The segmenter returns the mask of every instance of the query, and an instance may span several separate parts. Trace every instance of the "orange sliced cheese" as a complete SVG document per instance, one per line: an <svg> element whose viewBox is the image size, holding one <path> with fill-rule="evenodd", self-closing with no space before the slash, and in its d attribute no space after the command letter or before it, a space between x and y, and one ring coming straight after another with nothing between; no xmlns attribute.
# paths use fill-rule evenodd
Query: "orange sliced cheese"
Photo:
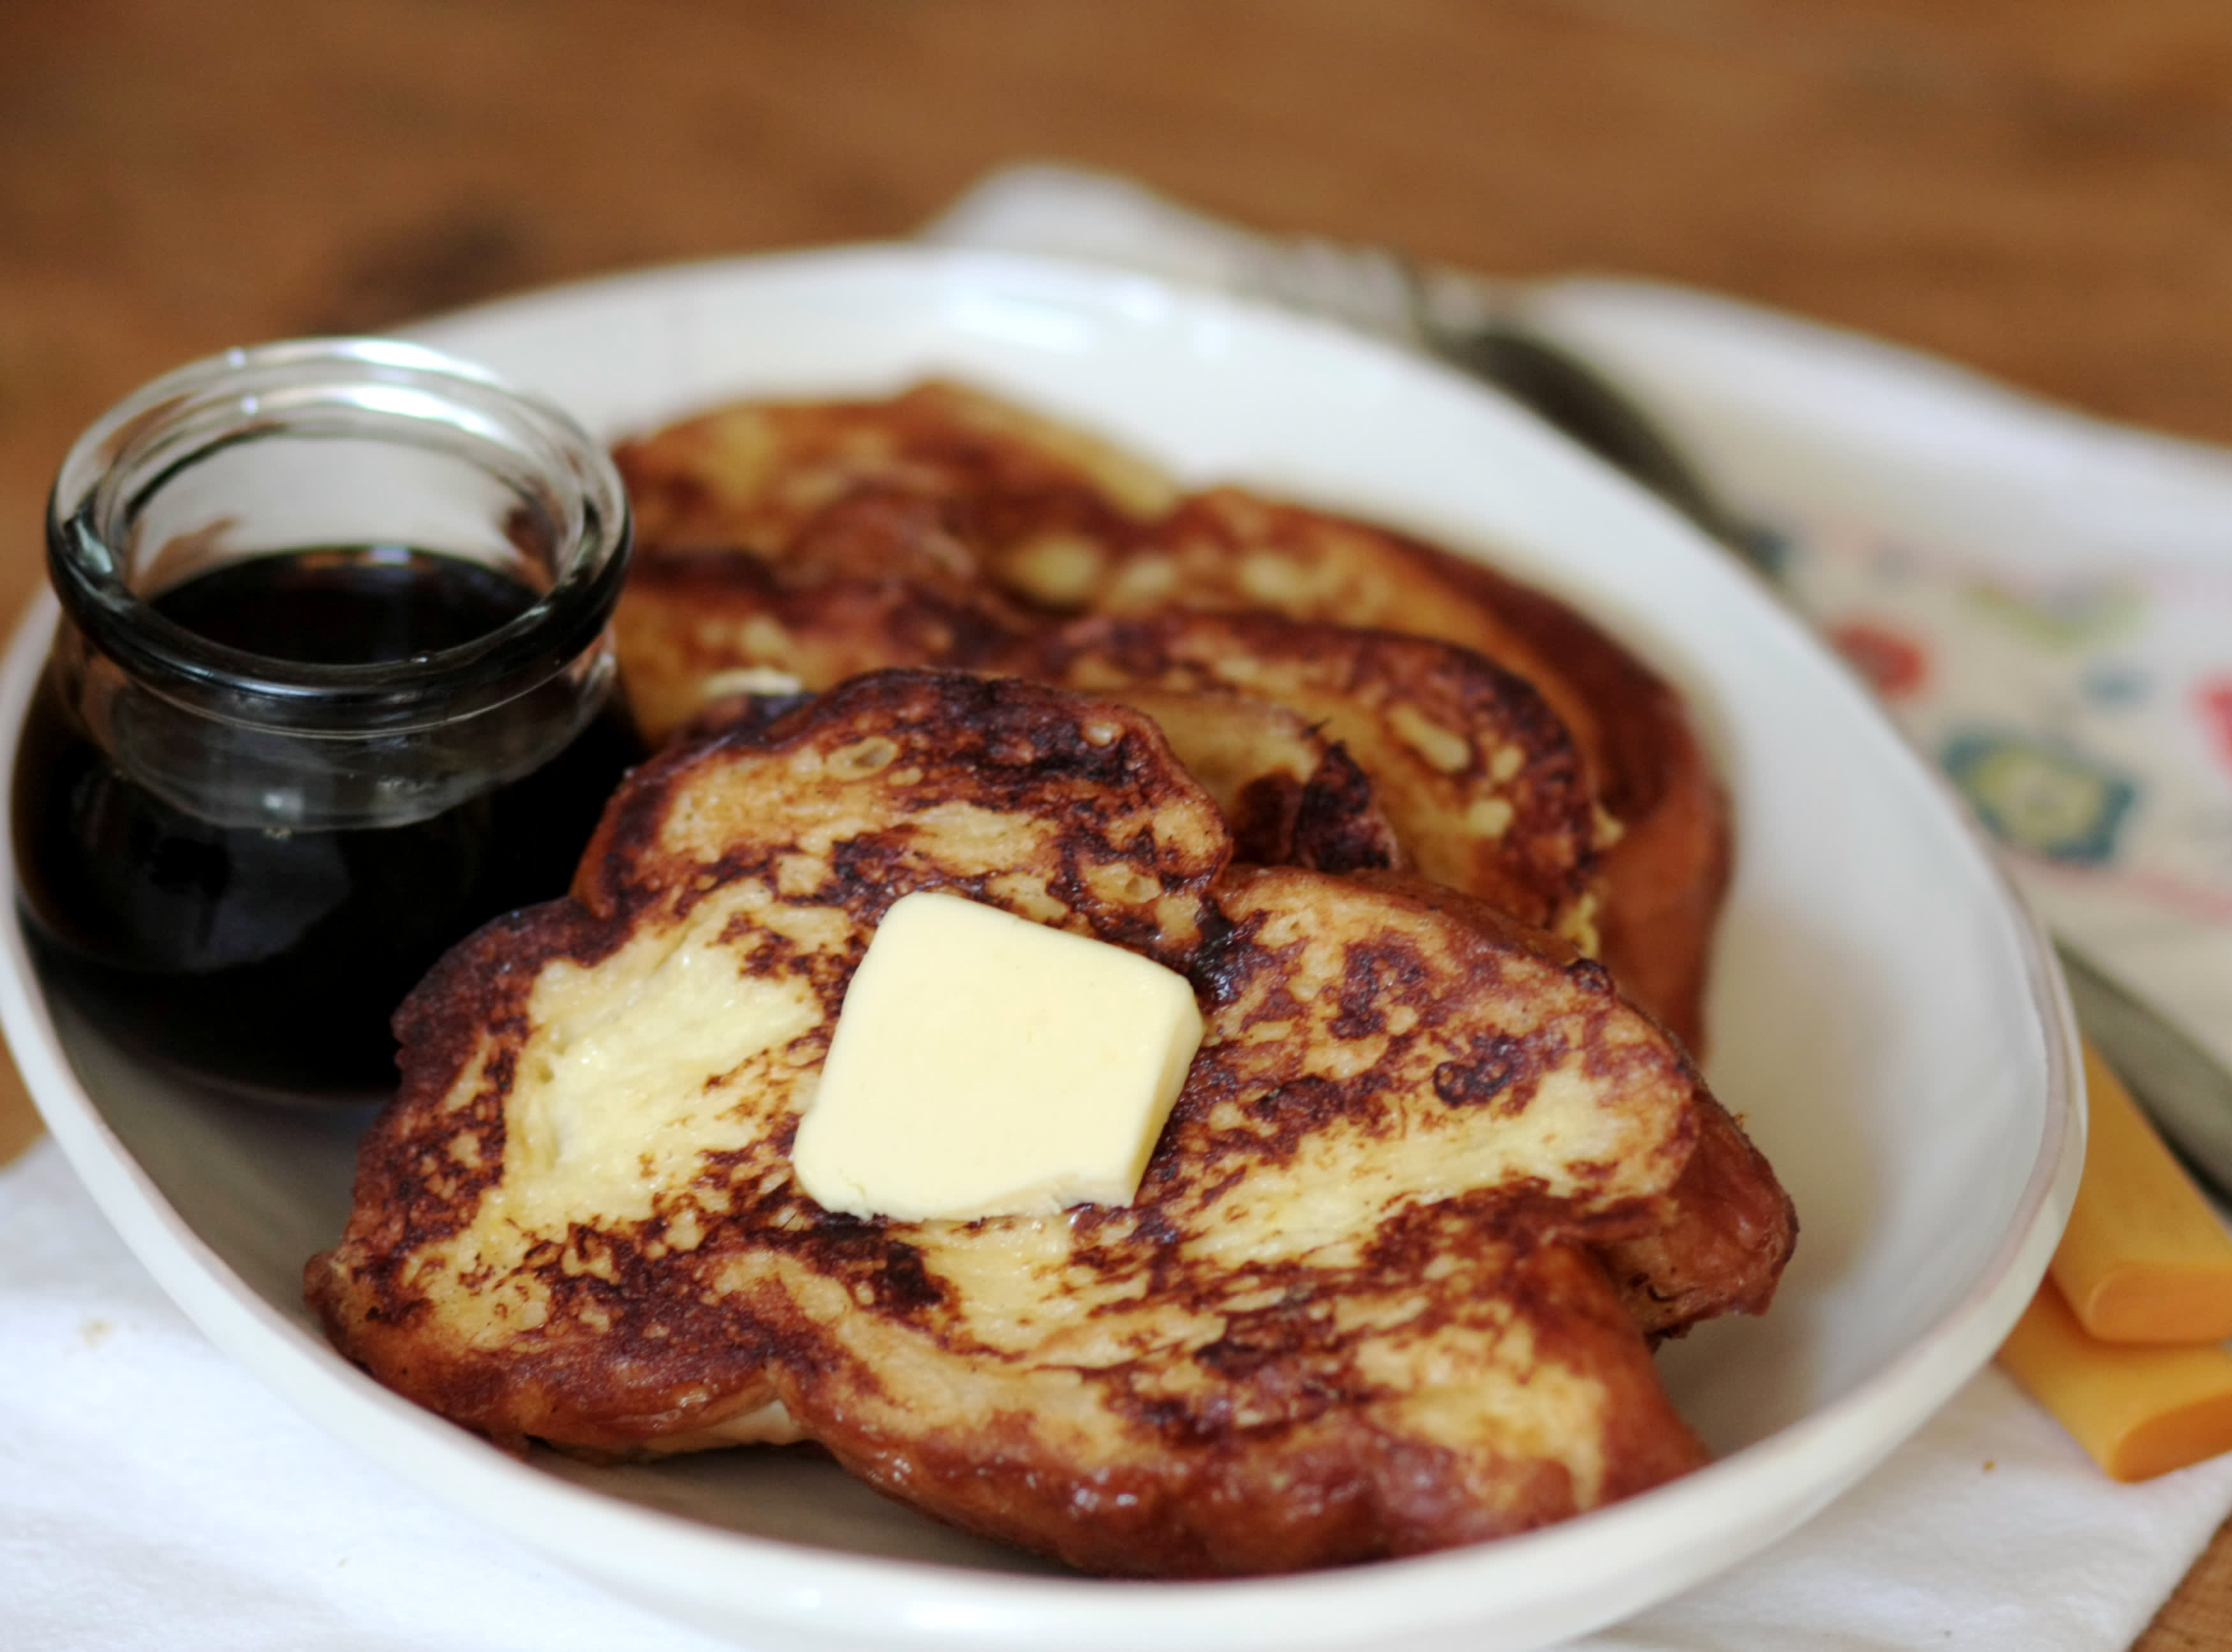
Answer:
<svg viewBox="0 0 2232 1652"><path fill-rule="evenodd" d="M2208 1344L2232 1338L2232 1238L2113 1073L2088 1043L2086 1052L2090 1130L2081 1182L2068 1224L2052 1263L2052 1276L2086 1332L2114 1343Z"/></svg>
<svg viewBox="0 0 2232 1652"><path fill-rule="evenodd" d="M1998 1353L2002 1366L2057 1419L2112 1478L2126 1481L2147 1479L2232 1450L2232 1352L2217 1344L2173 1347L2112 1344L2088 1336L2050 1278L2041 1287Z"/></svg>

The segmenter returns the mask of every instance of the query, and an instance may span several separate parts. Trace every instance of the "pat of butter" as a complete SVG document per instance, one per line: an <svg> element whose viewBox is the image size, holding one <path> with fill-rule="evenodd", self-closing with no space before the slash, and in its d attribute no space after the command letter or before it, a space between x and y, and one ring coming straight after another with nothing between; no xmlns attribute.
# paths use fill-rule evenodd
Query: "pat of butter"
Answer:
<svg viewBox="0 0 2232 1652"><path fill-rule="evenodd" d="M795 1136L792 1164L803 1190L830 1210L907 1220L1049 1214L1077 1202L1122 1205L1132 1200L1204 1032L1190 986L1175 972L1115 946L1043 926L950 894L918 893L901 898L885 916L849 987L814 1100Z"/></svg>

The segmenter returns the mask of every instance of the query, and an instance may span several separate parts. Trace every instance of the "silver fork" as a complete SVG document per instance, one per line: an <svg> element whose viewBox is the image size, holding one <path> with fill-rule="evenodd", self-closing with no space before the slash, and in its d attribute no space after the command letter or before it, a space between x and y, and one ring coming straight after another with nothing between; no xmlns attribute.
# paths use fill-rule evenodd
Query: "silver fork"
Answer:
<svg viewBox="0 0 2232 1652"><path fill-rule="evenodd" d="M1228 246L1228 286L1233 290L1410 345L1503 391L1560 431L1662 497L1713 538L1771 579L1775 572L1766 535L1731 514L1658 425L1586 360L1522 322L1516 304L1498 301L1496 285L1473 278L1434 280L1392 251L1318 241L1275 242L1250 237Z"/></svg>

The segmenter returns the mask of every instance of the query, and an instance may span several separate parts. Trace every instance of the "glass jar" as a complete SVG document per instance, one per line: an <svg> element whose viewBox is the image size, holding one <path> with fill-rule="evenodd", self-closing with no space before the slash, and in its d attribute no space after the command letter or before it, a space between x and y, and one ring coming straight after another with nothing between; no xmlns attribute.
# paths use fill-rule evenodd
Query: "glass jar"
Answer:
<svg viewBox="0 0 2232 1652"><path fill-rule="evenodd" d="M625 574L631 529L622 485L602 450L566 415L464 362L393 340L328 340L235 350L146 385L97 421L63 461L49 510L49 570L63 612L19 747L11 813L23 913L42 969L124 1042L162 1063L264 1095L354 1098L393 1088L392 1011L444 949L497 913L562 893L607 796L640 750L617 689L608 623Z"/></svg>

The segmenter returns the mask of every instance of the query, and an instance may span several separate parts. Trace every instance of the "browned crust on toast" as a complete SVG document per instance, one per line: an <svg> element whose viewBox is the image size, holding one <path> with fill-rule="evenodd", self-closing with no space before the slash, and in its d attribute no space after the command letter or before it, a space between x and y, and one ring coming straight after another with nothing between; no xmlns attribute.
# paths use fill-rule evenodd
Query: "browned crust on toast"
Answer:
<svg viewBox="0 0 2232 1652"><path fill-rule="evenodd" d="M1530 681L1572 733L1589 778L1621 834L1601 847L1600 954L1630 992L1701 1053L1711 935L1730 869L1727 802L1677 694L1630 651L1562 602L1475 561L1375 526L1224 487L1187 496L1136 459L1081 433L959 386L934 382L879 400L750 405L716 411L620 446L617 454L637 506L640 597L622 606L622 648L647 726L676 727L693 711L690 672L774 664L823 687L850 671L897 664L979 664L993 653L981 600L1011 600L1026 614L1143 614L1176 608L1247 610L1433 638L1469 648ZM882 598L769 596L754 583L798 558L805 527L834 503L860 491L909 496L943 512L946 534L972 557L978 593L886 586ZM723 625L714 574L733 566L751 601ZM762 616L757 647L736 648L754 612ZM678 590L669 575L694 561L697 575ZM661 640L661 626L700 644Z"/></svg>
<svg viewBox="0 0 2232 1652"><path fill-rule="evenodd" d="M638 723L653 745L662 742L687 722L741 671L775 671L816 691L867 671L911 665L987 666L1012 656L1034 623L980 578L949 506L936 500L887 489L864 489L845 495L803 522L782 559L761 558L735 547L691 549L646 543L638 552L614 620L623 674Z"/></svg>
<svg viewBox="0 0 2232 1652"><path fill-rule="evenodd" d="M1193 496L1128 546L1088 605L1106 612L1149 612L1173 607L1268 611L1299 619L1405 632L1465 646L1531 682L1573 735L1599 797L1623 834L1605 851L1601 956L1627 989L1701 1054L1705 1046L1704 996L1713 930L1729 872L1731 826L1725 797L1676 693L1629 651L1562 602L1474 561L1385 528L1224 487Z"/></svg>
<svg viewBox="0 0 2232 1652"><path fill-rule="evenodd" d="M1020 663L1026 674L1085 691L1120 695L1140 685L1261 700L1302 715L1340 744L1368 776L1411 871L1489 901L1526 924L1567 935L1593 951L1598 818L1580 756L1565 728L1528 682L1465 649L1425 638L1248 612L1169 612L1136 618L1080 619L1043 636Z"/></svg>
<svg viewBox="0 0 2232 1652"><path fill-rule="evenodd" d="M569 898L489 925L443 962L399 1014L405 1085L366 1140L348 1232L306 1272L307 1290L338 1344L393 1388L494 1437L607 1453L702 1442L770 1402L872 1483L938 1517L1100 1571L1170 1576L1284 1570L1417 1552L1530 1528L1655 1485L1703 1458L1660 1390L1642 1336L1598 1256L1663 1234L1716 1110L1681 1046L1621 999L1599 966L1457 897L1292 869L1236 869L1221 815L1139 713L1021 682L904 670L858 679L795 709L666 753L632 777L609 809ZM888 904L917 889L943 888L1146 953L1192 979L1210 1032L1132 1205L971 1223L865 1221L823 1212L789 1178L787 1149L852 969ZM597 1132L645 1072L663 1085L608 1151ZM626 1037L621 1011L673 1018Z"/></svg>
<svg viewBox="0 0 2232 1652"><path fill-rule="evenodd" d="M782 560L801 527L834 502L862 489L909 494L944 505L1005 586L1062 606L1061 594L1092 581L1110 549L1170 508L1177 491L1158 471L1114 446L970 388L934 379L887 398L826 401L755 402L719 408L617 445L613 453L634 506L639 543L659 551L743 551L766 560Z"/></svg>

